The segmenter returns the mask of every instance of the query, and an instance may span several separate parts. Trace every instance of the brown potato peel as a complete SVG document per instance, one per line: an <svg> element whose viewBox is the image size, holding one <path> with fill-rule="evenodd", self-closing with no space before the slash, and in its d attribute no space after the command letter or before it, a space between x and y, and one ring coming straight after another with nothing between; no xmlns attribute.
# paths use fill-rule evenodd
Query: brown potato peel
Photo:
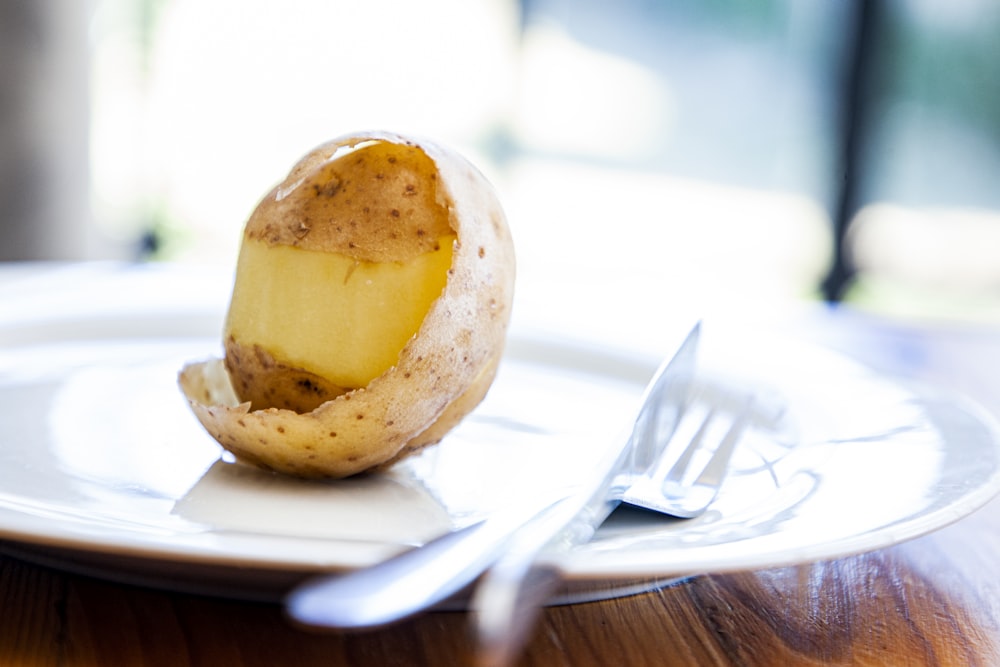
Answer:
<svg viewBox="0 0 1000 667"><path fill-rule="evenodd" d="M513 246L504 213L494 191L483 175L462 157L435 144L389 133L366 133L336 139L316 149L293 168L285 182L269 194L262 205L274 200L281 188L293 187L309 170L320 169L338 150L370 141L385 141L416 146L432 159L438 170L438 197L449 211L449 222L457 237L445 287L440 297L433 302L418 331L400 353L397 363L364 387L347 392L306 413L276 408L252 410L249 402L239 402L221 358L189 364L180 372L179 383L196 416L210 434L238 459L267 469L304 477L343 477L389 465L420 448L437 442L479 404L492 384L502 355L513 297L515 265Z"/></svg>

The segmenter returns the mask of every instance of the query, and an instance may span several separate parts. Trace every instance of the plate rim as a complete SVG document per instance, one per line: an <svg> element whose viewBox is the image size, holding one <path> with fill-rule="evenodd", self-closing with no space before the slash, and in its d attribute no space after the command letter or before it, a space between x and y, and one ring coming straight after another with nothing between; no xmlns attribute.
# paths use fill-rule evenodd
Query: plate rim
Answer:
<svg viewBox="0 0 1000 667"><path fill-rule="evenodd" d="M665 569L648 558L619 559L615 567L599 566L602 559L570 553L556 563L567 580L592 581L642 577L670 577L786 566L810 561L849 556L894 545L945 527L981 508L1000 492L1000 465L988 480L962 495L960 503L955 502L911 520L874 532L881 538L873 541L871 532L862 534L869 539L862 540L856 535L784 554L767 553L751 558L718 559L705 563ZM186 542L148 541L127 533L99 539L89 534L54 534L31 525L30 517L0 503L0 551L20 545L93 556L105 556L147 563L168 560L177 565L252 570L291 575L305 575L338 570L336 566L314 560L264 558L223 548L212 548L202 545L194 548ZM523 354L534 345L560 350L565 354L559 362L572 366L574 359L601 357L626 380L641 384L656 368L658 361L647 351L618 349L602 341L592 341L580 336L522 328L512 329L506 355ZM974 401L951 391L934 389L907 382L906 391L925 392L923 399L941 400L959 406L989 430L994 442L994 461L1000 461L1000 428L991 414ZM844 354L819 345L797 341L801 345L865 368L883 382L903 387L900 381L873 370ZM57 320L26 325L65 328L65 320ZM200 327L215 321L200 311L194 313ZM269 540L300 541L304 538L268 535ZM150 322L161 323L163 318L154 314ZM390 556L394 547L388 544L385 554ZM202 332L193 336L209 338L210 334ZM135 314L137 323L145 315ZM8 323L0 323L1 334ZM157 331L155 337L162 338L162 332Z"/></svg>

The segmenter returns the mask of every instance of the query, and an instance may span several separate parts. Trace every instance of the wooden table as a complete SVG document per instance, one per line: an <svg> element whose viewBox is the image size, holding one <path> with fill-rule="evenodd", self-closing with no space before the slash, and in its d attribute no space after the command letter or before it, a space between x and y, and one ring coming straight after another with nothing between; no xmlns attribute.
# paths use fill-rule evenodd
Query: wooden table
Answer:
<svg viewBox="0 0 1000 667"><path fill-rule="evenodd" d="M979 511L931 535L873 553L793 567L694 578L658 591L615 600L546 609L520 665L1000 665L1000 498ZM468 665L472 648L465 613L432 613L384 630L348 634L306 632L289 624L279 607L130 587L66 573L0 555L0 665L408 665ZM844 350L882 370L939 383L968 393L997 414L1000 409L1000 333L951 327L892 323L854 314L837 314L802 323L801 334Z"/></svg>

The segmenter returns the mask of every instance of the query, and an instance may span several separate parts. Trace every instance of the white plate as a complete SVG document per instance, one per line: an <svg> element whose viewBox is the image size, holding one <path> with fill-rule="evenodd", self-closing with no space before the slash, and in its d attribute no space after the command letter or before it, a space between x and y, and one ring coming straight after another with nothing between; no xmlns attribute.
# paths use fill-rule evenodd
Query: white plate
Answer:
<svg viewBox="0 0 1000 667"><path fill-rule="evenodd" d="M128 273L108 283L130 288L109 300L106 286L73 297L44 283L0 296L0 538L4 549L20 556L113 579L248 598L272 598L315 572L362 567L486 515L533 487L575 477L629 421L644 384L660 360L550 337L514 334L499 377L485 403L440 445L384 474L334 482L305 482L261 472L227 460L190 413L175 384L181 363L218 353L218 312L164 296L162 276ZM758 337L721 337L707 326L701 361L706 372L758 387L770 407L784 410L774 429L752 431L744 441L722 493L708 515L682 522L626 509L612 516L593 542L560 559L572 595L594 597L688 574L785 565L879 548L934 530L980 507L1000 489L1000 455L995 425L976 407L954 397L901 386L826 350Z"/></svg>

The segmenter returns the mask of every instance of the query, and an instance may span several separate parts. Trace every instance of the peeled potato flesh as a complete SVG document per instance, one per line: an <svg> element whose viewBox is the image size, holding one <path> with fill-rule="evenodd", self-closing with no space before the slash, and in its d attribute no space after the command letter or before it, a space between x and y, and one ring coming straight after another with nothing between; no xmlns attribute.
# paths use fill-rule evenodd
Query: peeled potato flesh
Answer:
<svg viewBox="0 0 1000 667"><path fill-rule="evenodd" d="M188 365L180 372L180 385L199 420L219 443L242 460L269 469L305 477L342 477L387 465L424 446L438 441L483 399L493 380L502 354L513 296L514 252L504 213L487 179L462 157L433 143L387 133L369 133L335 139L310 152L260 204L247 223L224 342L227 357ZM270 267L288 265L292 280L266 276L247 279L245 263ZM420 282L423 295L399 297L400 288ZM298 342L286 331L305 331ZM353 360L352 350L365 352L363 360ZM350 316L350 307L361 308L361 315Z"/></svg>

